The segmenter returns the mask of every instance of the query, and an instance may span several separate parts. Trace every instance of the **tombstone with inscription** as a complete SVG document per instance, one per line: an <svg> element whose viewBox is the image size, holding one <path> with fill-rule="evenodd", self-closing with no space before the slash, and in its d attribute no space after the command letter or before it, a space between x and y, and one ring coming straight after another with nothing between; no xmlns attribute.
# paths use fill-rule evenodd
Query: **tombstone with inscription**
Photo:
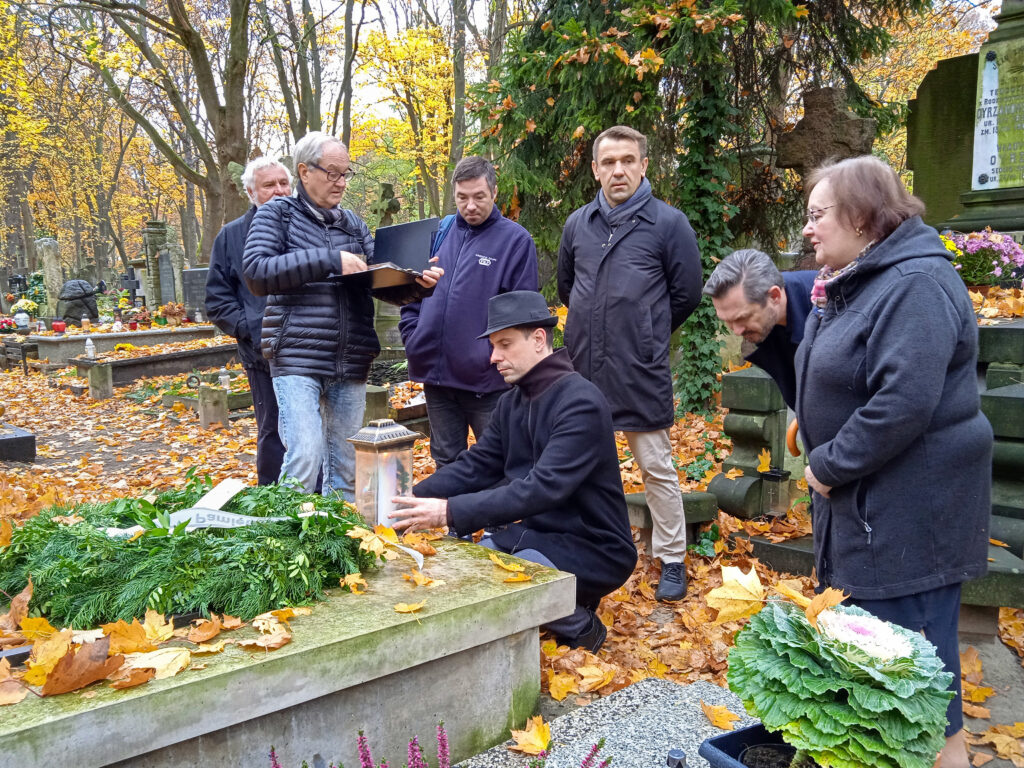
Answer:
<svg viewBox="0 0 1024 768"><path fill-rule="evenodd" d="M163 248L159 252L157 256L157 261L159 273L159 288L160 304L176 301L176 284L174 266L172 256L169 249Z"/></svg>
<svg viewBox="0 0 1024 768"><path fill-rule="evenodd" d="M908 127L908 161L914 172L914 191L928 206L927 220L940 228L967 232L988 226L1004 232L1024 230L1024 0L1004 0L1001 13L994 18L998 25L976 55L944 61L924 79L911 106Z"/></svg>
<svg viewBox="0 0 1024 768"><path fill-rule="evenodd" d="M193 320L197 319L196 312L200 312L204 321L209 319L205 308L206 284L209 268L203 268L186 269L182 272L183 302L186 307L186 315Z"/></svg>

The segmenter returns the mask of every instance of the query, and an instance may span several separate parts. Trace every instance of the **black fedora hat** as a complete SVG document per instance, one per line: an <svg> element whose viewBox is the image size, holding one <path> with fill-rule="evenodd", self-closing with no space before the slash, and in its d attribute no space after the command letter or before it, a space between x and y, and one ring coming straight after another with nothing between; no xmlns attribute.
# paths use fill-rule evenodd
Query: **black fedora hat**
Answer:
<svg viewBox="0 0 1024 768"><path fill-rule="evenodd" d="M545 299L540 293L532 291L513 291L492 297L488 303L488 327L478 338L482 339L497 331L512 327L522 326L537 327L550 327L557 324L558 318L550 314Z"/></svg>

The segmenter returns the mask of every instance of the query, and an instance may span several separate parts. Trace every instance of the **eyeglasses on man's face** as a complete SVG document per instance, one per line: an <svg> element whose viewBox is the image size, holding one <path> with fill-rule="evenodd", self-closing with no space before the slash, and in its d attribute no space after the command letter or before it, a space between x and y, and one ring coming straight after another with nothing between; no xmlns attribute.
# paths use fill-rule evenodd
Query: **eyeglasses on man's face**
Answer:
<svg viewBox="0 0 1024 768"><path fill-rule="evenodd" d="M324 168L315 163L309 163L310 167L314 168L321 171L325 174L328 181L333 183L343 178L347 181L351 180L357 173L352 169L349 169L343 172L342 171L330 170Z"/></svg>
<svg viewBox="0 0 1024 768"><path fill-rule="evenodd" d="M808 210L806 213L806 223L812 226L816 225L821 219L825 211L826 211L835 206L835 204L814 210Z"/></svg>

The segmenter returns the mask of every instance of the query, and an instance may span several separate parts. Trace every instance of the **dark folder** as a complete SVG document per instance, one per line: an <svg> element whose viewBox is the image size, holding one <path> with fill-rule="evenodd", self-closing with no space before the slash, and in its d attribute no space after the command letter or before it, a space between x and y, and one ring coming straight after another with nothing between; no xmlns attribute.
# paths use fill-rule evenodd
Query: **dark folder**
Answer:
<svg viewBox="0 0 1024 768"><path fill-rule="evenodd" d="M433 243L439 224L439 218L430 218L418 221L378 228L374 236L375 246L374 263L364 272L341 276L341 280L369 280L373 289L389 287L412 283L428 268Z"/></svg>

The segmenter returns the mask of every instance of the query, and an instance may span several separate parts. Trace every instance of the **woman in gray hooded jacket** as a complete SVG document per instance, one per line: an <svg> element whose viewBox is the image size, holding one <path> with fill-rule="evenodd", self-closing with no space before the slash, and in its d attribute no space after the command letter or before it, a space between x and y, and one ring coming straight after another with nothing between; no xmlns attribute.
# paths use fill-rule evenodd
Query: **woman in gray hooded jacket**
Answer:
<svg viewBox="0 0 1024 768"><path fill-rule="evenodd" d="M967 766L963 739L957 630L961 583L986 573L990 495L992 430L980 411L976 377L977 323L971 301L935 229L922 223L923 204L908 193L894 172L881 161L867 155L824 166L809 176L806 229L820 268L812 293L813 308L797 356L797 415L809 465L805 474L813 495L813 530L818 583L845 591L856 604L882 618L925 633L953 676L947 742L939 766Z"/></svg>

